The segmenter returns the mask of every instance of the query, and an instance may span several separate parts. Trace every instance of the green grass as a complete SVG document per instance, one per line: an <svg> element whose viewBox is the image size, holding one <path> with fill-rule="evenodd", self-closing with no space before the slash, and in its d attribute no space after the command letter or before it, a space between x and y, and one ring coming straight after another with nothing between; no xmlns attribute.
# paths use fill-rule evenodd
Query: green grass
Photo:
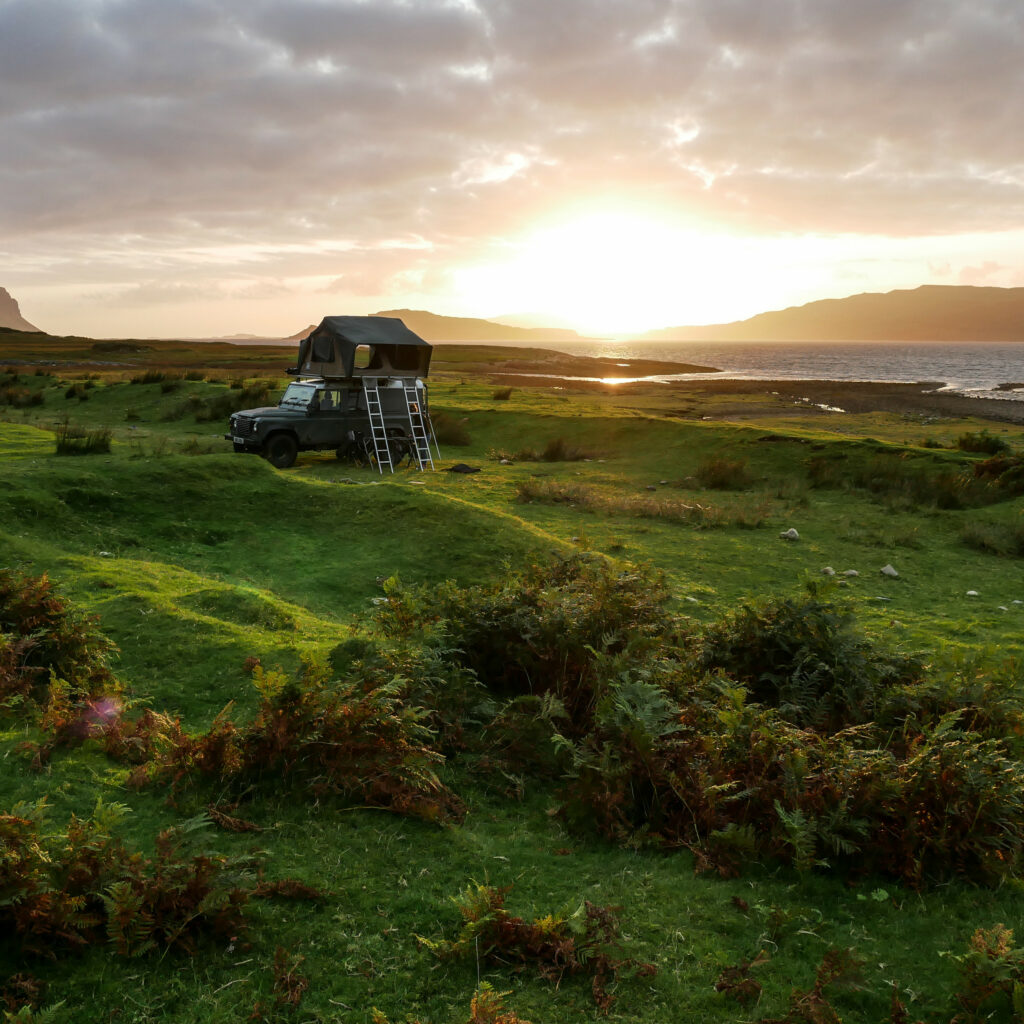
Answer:
<svg viewBox="0 0 1024 1024"><path fill-rule="evenodd" d="M84 402L63 395L85 370L38 378L21 373L19 386L43 389L44 405L0 409L0 564L48 574L121 648L115 667L130 700L181 716L190 729L204 727L232 700L242 717L255 705L246 657L289 669L364 630L382 579L398 573L405 582L492 580L536 556L577 549L665 570L677 610L707 622L756 595L793 592L827 566L861 572L844 585L868 631L908 650L988 652L994 659L1023 654L1021 560L964 542L971 523L1004 537L1020 522L1020 498L963 510L935 508L897 492L842 485L880 456L927 467L967 468L981 455L923 447L927 435L951 441L980 422L918 425L887 416L773 419L769 424L672 419L652 397L551 394L517 386L513 402L495 402L492 381L439 379L432 404L465 421L471 445L443 452L438 468L463 461L482 469L473 476L404 470L389 478L312 453L286 473L230 451L220 424L163 418L192 394L205 401L229 391L228 383L186 380L174 391L114 381L145 370L147 353L96 353L86 339L63 341L62 358L133 362L133 367L105 368ZM658 964L657 977L623 982L608 1020L660 1022L676 1019L732 1021L784 1014L791 987L811 987L815 965L828 946L852 947L865 959L864 986L836 997L845 1020L885 1020L891 979L916 993L910 1016L949 1020L955 967L943 951L961 952L975 929L1024 917L1024 897L1017 882L993 892L961 883L918 894L877 879L842 879L753 865L737 880L695 874L690 853L618 849L590 835L570 834L553 815L552 789L530 781L520 801L455 761L443 773L471 808L464 824L445 827L282 796L257 800L243 812L265 830L257 834L211 833L209 843L227 853L261 850L269 877L301 877L327 893L318 904L262 903L253 907L251 936L191 959L176 955L123 960L100 947L55 963L34 960L30 970L48 985L45 1002L65 1001L67 1020L217 1021L248 1019L256 1001L273 1006L271 965L277 945L301 956L310 987L300 1009L267 1019L369 1022L375 1005L393 1020L463 1021L478 978L475 963L438 963L415 936L455 935L459 919L450 898L473 881L512 886L507 907L522 916L541 916L586 900L619 906L626 954ZM60 754L39 774L15 750L28 733L18 718L0 717L5 807L46 794L56 823L91 810L97 798L129 804L128 837L148 849L157 831L199 808L165 803L166 793L125 789L125 770L90 748ZM535 976L484 972L517 1014L536 1023L598 1019L586 982L568 980L558 989ZM168 345L159 356L178 369L200 366L202 356L242 374L282 365L280 353ZM758 1006L744 1009L713 989L720 970L763 951L771 958L754 971L765 988ZM51 427L66 413L78 427L113 431L112 452L74 460L56 457ZM592 454L590 462L497 464L490 451L540 450L556 439ZM706 504L724 512L717 525L635 513L654 501ZM741 489L704 488L700 470L715 460L745 465ZM580 488L590 505L517 500L523 487ZM813 488L807 467L814 457L844 468L837 486ZM213 450L208 456L179 454L189 441ZM801 535L794 544L777 536L792 525ZM901 574L889 581L877 571L888 562ZM11 965L10 949L0 944L0 968Z"/></svg>

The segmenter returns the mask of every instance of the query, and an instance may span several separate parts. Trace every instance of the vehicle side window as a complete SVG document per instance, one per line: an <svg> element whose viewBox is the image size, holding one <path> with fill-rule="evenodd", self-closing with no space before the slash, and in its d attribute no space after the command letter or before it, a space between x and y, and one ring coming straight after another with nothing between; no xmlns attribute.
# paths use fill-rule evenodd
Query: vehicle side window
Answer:
<svg viewBox="0 0 1024 1024"><path fill-rule="evenodd" d="M321 392L320 403L320 407L321 411L336 411L341 409L341 393L336 390L325 390Z"/></svg>

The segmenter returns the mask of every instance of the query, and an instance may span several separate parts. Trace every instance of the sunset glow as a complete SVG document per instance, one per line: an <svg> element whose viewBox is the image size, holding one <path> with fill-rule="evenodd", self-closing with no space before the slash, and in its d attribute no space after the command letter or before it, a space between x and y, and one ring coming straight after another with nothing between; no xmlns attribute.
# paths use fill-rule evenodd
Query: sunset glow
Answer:
<svg viewBox="0 0 1024 1024"><path fill-rule="evenodd" d="M19 298L25 316L46 330L108 336L208 336L246 331L286 336L325 315L407 307L462 317L541 312L598 335L672 325L728 321L821 298L934 284L1024 286L1024 136L1019 130L1019 97L1024 94L1024 7L995 0L791 4L716 0L562 0L558 3L427 0L264 0L189 7L132 0L8 0L0 7L0 283Z"/></svg>

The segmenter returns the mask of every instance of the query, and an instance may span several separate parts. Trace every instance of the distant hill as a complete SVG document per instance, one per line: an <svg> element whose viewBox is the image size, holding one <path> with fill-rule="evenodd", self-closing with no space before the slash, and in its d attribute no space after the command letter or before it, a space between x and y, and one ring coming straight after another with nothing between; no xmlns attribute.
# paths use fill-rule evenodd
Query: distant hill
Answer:
<svg viewBox="0 0 1024 1024"><path fill-rule="evenodd" d="M723 324L666 328L645 333L643 340L779 340L1024 341L1024 288L1011 288L927 285L911 290L899 290L886 293L865 293L839 299L820 300L796 307L758 314L746 320Z"/></svg>
<svg viewBox="0 0 1024 1024"><path fill-rule="evenodd" d="M28 332L40 332L40 329L31 324L21 315L18 303L4 288L0 287L0 326Z"/></svg>
<svg viewBox="0 0 1024 1024"><path fill-rule="evenodd" d="M528 341L535 342L579 339L578 333L570 329L537 327L531 328L517 327L482 319L445 316L419 310L400 309L379 312L371 315L401 318L407 327L428 341L470 341L479 342Z"/></svg>

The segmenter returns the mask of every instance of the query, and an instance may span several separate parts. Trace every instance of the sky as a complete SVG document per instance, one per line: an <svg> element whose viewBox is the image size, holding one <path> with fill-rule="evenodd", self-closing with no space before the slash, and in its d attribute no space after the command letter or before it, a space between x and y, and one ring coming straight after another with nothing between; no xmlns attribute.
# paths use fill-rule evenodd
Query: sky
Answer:
<svg viewBox="0 0 1024 1024"><path fill-rule="evenodd" d="M22 314L44 331L105 337L287 336L326 316L411 307L459 317L531 313L591 333L620 335L648 328L729 321L822 298L930 284L1024 286L1024 4L1017 0L0 0L0 283L20 302Z"/></svg>

